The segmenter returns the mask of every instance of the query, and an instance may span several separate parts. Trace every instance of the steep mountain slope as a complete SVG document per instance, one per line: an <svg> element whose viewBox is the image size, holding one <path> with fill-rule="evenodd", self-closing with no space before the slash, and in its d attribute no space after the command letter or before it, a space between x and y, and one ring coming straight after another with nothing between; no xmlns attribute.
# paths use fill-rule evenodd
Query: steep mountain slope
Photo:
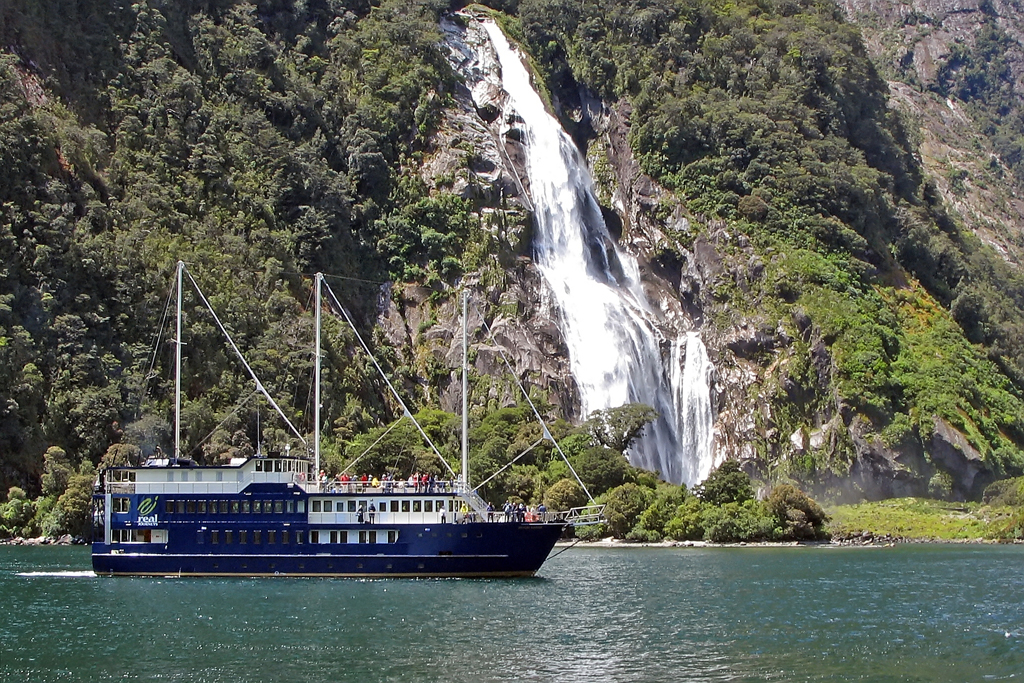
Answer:
<svg viewBox="0 0 1024 683"><path fill-rule="evenodd" d="M186 259L279 401L308 429L310 362L306 283L314 270L327 272L415 406L457 406L457 285L472 292L474 320L485 322L513 358L509 374L483 331L474 338L474 409L480 413L515 401L514 376L524 380L552 414L581 417L556 314L532 259L529 189L521 184L521 142L500 132L497 107L470 93L450 60L438 22L448 2L210 1L118 3L14 0L0 8L0 140L3 278L0 282L0 485L18 483L36 492L46 448L59 445L76 461L97 461L114 442L151 448L166 438L166 419L139 419L140 406L165 415L169 397L168 358L149 355L174 261ZM1024 281L1019 273L1014 200L1013 111L941 101L947 109L918 108L925 122L941 120L950 132L916 142L912 123L896 114L857 30L832 3L804 1L750 2L512 0L492 3L504 28L529 51L543 91L590 159L609 226L640 263L649 298L705 338L715 366L717 457L740 457L765 480L787 479L856 498L930 492L951 497L975 497L989 480L1024 470ZM250 452L257 441L257 407L245 399L249 387L199 306L188 304L187 450L203 459ZM329 328L326 427L335 453L395 413L347 333ZM986 118L1000 132L997 161L976 172L962 153L944 174L934 165L963 129L940 111ZM941 88L975 83L964 49L952 69L936 69ZM950 96L893 85L900 102ZM283 431L264 427L263 442L285 442Z"/></svg>

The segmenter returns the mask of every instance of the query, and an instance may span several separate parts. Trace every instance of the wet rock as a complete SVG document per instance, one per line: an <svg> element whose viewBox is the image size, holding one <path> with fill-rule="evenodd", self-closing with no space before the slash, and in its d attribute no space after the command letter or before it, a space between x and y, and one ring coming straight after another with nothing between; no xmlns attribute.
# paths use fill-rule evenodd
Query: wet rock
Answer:
<svg viewBox="0 0 1024 683"><path fill-rule="evenodd" d="M996 479L993 471L986 465L981 455L969 442L966 437L950 425L946 420L936 417L934 421L934 429L930 443L929 452L934 462L950 474L953 479L953 497L959 500L970 500L979 499L986 486Z"/></svg>

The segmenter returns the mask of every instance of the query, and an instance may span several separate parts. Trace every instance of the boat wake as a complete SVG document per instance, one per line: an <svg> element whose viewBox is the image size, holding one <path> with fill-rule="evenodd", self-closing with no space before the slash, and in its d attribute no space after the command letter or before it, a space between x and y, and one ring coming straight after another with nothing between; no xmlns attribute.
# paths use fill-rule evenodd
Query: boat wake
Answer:
<svg viewBox="0 0 1024 683"><path fill-rule="evenodd" d="M17 573L17 576L31 578L41 578L45 577L50 578L94 578L97 576L94 571L87 570L83 571L43 571L21 572Z"/></svg>

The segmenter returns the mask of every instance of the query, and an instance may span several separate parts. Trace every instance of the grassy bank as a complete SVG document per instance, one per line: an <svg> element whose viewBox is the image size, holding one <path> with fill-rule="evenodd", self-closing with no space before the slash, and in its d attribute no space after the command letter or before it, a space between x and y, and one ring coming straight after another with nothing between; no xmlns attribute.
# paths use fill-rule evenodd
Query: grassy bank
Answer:
<svg viewBox="0 0 1024 683"><path fill-rule="evenodd" d="M1015 518L1019 519L1020 511L1010 506L967 502L954 502L917 498L901 498L874 502L837 506L827 510L831 518L829 530L833 538L846 538L868 531L877 536L889 535L900 538L943 541L984 540L1013 539L1016 526Z"/></svg>

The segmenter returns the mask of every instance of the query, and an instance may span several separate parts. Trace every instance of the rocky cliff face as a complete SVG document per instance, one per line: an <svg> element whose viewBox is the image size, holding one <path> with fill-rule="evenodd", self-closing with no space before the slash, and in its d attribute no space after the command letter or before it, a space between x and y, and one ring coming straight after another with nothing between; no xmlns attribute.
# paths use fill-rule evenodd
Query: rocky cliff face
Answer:
<svg viewBox="0 0 1024 683"><path fill-rule="evenodd" d="M889 83L891 105L903 112L911 129L919 136L920 162L952 214L966 227L1003 254L1011 263L1023 263L1024 205L1021 186L993 146L990 125L970 103L949 92L947 85L963 68L963 53L983 60L981 36L999 35L998 53L1007 66L996 76L1018 101L1024 94L1024 20L1017 4L998 0L914 0L894 3L871 0L839 0L849 20L860 27L871 56Z"/></svg>
<svg viewBox="0 0 1024 683"><path fill-rule="evenodd" d="M554 92L551 105L586 150L610 230L640 263L646 294L660 313L667 339L694 329L700 332L716 370L714 387L716 459L737 458L752 472L770 479L777 467L789 472L810 466L813 474L804 484L850 499L932 494L960 499L976 497L993 474L963 435L938 418L931 434L910 433L886 440L835 393L833 356L813 320L799 310L782 321L757 312L757 286L772 255L757 253L743 234L732 233L726 224L690 214L681 203L640 170L628 143L631 110L627 102L601 102L584 92ZM512 376L543 392L553 406L552 414L578 421L580 404L551 297L531 258L530 201L522 165L524 154L514 121L509 118L496 64L478 59L486 33L472 23L444 25L453 66L467 77L423 167L423 179L433 187L450 187L487 205L479 216L492 253L463 283L471 298L473 406L503 406L519 400ZM923 165L957 216L1014 262L1020 257L1016 236L1024 221L1005 168L997 184L988 156L973 151L984 138L964 130L971 121L960 103L892 79L892 102L921 121ZM431 388L442 406L453 411L459 404L460 316L456 297L442 297L422 288L407 288L385 297L380 321L394 347L410 349L410 362L437 380ZM866 31L877 58L913 65L925 79L964 33L977 6L939 12L927 7L863 5L847 1L847 12L883 24L901 24L903 31ZM726 299L715 295L722 288L737 288L755 299L745 312L733 310ZM907 22L912 11L939 16L935 32ZM487 323L513 366L510 374L482 324ZM971 169L966 175L948 173L950 168ZM896 34L903 43L895 49L890 39Z"/></svg>

